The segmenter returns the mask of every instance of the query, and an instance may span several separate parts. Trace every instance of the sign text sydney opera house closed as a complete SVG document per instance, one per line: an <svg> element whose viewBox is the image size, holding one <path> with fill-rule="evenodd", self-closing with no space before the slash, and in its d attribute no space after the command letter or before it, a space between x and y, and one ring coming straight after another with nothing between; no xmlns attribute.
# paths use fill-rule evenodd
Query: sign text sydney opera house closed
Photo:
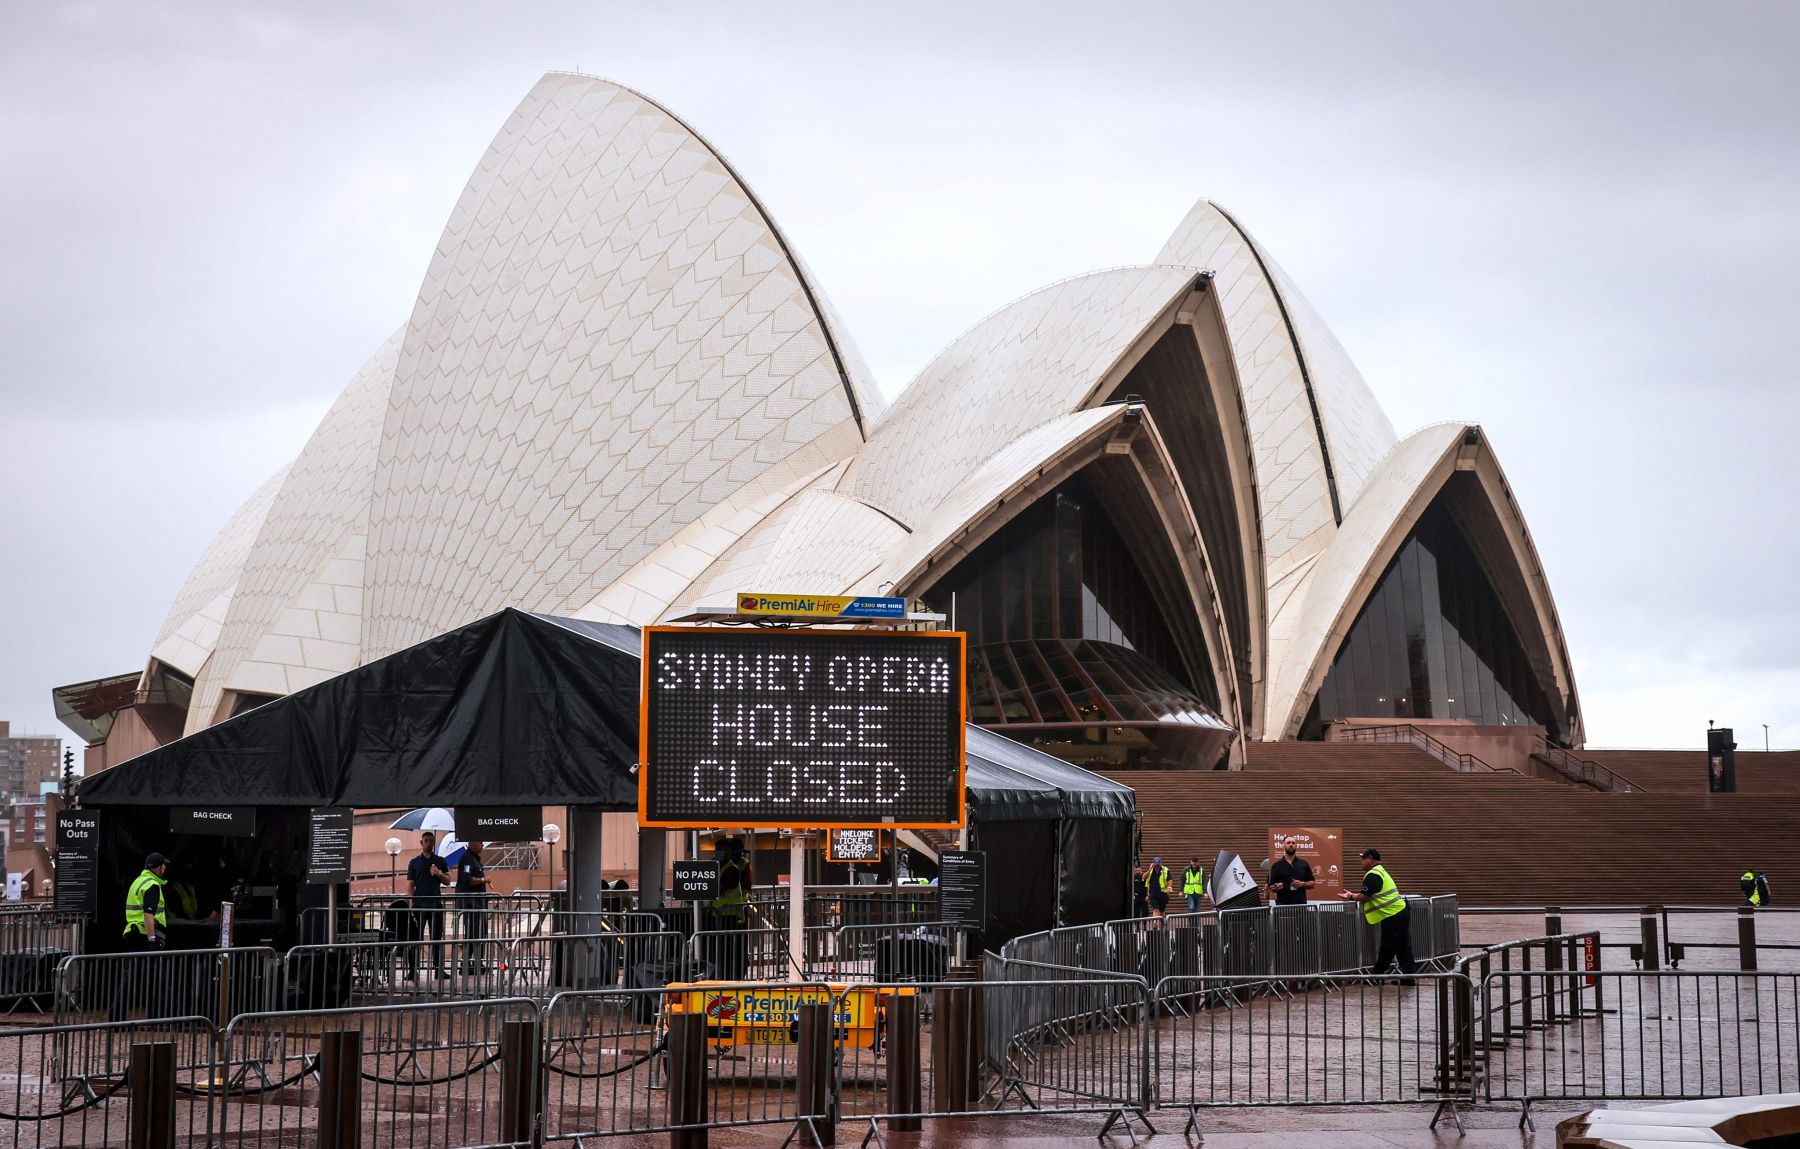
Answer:
<svg viewBox="0 0 1800 1149"><path fill-rule="evenodd" d="M878 632L748 631L672 627L646 629L640 818L644 824L796 827L846 825L953 826L961 823L963 794L964 652L963 635Z"/></svg>

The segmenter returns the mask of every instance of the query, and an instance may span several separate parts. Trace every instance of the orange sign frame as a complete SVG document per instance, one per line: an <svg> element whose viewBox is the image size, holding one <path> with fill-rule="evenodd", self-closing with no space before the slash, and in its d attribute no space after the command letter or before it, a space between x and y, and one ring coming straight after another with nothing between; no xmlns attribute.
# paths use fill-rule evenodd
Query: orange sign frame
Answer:
<svg viewBox="0 0 1800 1149"><path fill-rule="evenodd" d="M926 639L955 640L960 705L956 775L956 822L885 821L881 822L827 822L805 821L774 827L784 829L875 829L879 830L922 829L961 830L967 822L967 726L968 722L967 637L964 631L911 631L893 630L880 633ZM743 634L742 628L667 625L643 627L640 679L638 791L637 819L639 827L686 829L711 829L725 824L718 822L651 820L646 819L648 779L651 768L649 761L649 719L650 645L652 633L712 631ZM784 635L807 634L844 637L868 632L825 627L785 627L777 632Z"/></svg>

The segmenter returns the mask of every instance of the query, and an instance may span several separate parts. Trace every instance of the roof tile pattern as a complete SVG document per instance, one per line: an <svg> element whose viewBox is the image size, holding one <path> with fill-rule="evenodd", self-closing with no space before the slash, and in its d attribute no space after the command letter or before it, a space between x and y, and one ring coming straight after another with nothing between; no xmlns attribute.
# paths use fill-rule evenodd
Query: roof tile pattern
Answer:
<svg viewBox="0 0 1800 1149"><path fill-rule="evenodd" d="M1027 296L990 315L953 342L924 368L883 416L862 455L853 494L912 526L998 451L1032 428L1086 405L1097 386L1144 331L1188 289L1196 276L1189 268L1135 267L1096 272L1057 283Z"/></svg>
<svg viewBox="0 0 1800 1149"><path fill-rule="evenodd" d="M837 462L861 445L856 410L874 408L872 389L848 375L820 317L816 297L760 208L715 151L671 114L630 90L590 77L552 74L538 83L499 133L458 203L433 259L407 332L375 480L363 658L374 658L501 607L572 612L704 512L779 462L800 473Z"/></svg>
<svg viewBox="0 0 1800 1149"><path fill-rule="evenodd" d="M1250 434L1260 500L1268 585L1273 585L1290 566L1317 553L1327 543L1335 523L1326 466L1298 353L1278 296L1247 237L1213 204L1203 200L1188 214L1157 258L1159 262L1176 263L1211 271L1230 340Z"/></svg>
<svg viewBox="0 0 1800 1149"><path fill-rule="evenodd" d="M210 724L225 689L283 695L360 664L363 578L362 561L368 527L369 493L403 333L397 330L374 352L340 395L294 462L248 556L214 658L197 684L187 724L190 732Z"/></svg>
<svg viewBox="0 0 1800 1149"><path fill-rule="evenodd" d="M196 675L210 654L239 577L240 571L288 473L286 465L263 483L234 513L206 548L177 596L153 644L153 656L187 675Z"/></svg>

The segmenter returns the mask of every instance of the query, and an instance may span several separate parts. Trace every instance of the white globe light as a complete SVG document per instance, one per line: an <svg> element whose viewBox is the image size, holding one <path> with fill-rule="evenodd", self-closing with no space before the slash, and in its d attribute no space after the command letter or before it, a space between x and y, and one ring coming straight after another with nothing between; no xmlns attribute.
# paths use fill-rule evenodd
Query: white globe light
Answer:
<svg viewBox="0 0 1800 1149"><path fill-rule="evenodd" d="M557 824L549 823L544 826L542 832L544 841L548 844L555 844L560 841L562 833L561 829Z"/></svg>
<svg viewBox="0 0 1800 1149"><path fill-rule="evenodd" d="M400 839L396 837L391 837L386 840L385 847L386 853L391 856L397 856L402 851L403 845Z"/></svg>

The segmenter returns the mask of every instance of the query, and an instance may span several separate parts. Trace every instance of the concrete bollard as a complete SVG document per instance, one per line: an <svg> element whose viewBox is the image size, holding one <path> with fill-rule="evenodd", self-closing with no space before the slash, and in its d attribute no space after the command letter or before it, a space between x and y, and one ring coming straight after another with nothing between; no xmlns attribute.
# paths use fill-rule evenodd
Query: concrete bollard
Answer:
<svg viewBox="0 0 1800 1149"><path fill-rule="evenodd" d="M921 1048L919 1026L919 1001L916 995L910 994L894 998L889 1008L890 1021L888 1031L889 1106L894 1113L915 1114L922 1110L921 1069ZM892 1117L887 1124L890 1132L920 1132L923 1121L917 1116Z"/></svg>
<svg viewBox="0 0 1800 1149"><path fill-rule="evenodd" d="M1758 970L1755 909L1749 906L1745 906L1738 909L1738 942L1740 969L1747 972Z"/></svg>
<svg viewBox="0 0 1800 1149"><path fill-rule="evenodd" d="M334 1030L321 1033L319 1068L320 1083L318 1123L318 1149L360 1149L362 1123L360 1054L362 1034L360 1030Z"/></svg>
<svg viewBox="0 0 1800 1149"><path fill-rule="evenodd" d="M541 1045L537 1019L505 1022L501 1031L500 1136L502 1141L511 1144L538 1144L542 1094Z"/></svg>
<svg viewBox="0 0 1800 1149"><path fill-rule="evenodd" d="M796 1064L796 1116L802 1119L810 1118L813 1131L821 1145L835 1145L837 1101L833 1078L833 1005L828 1002L809 1002L799 1005L797 1012L798 1041Z"/></svg>
<svg viewBox="0 0 1800 1149"><path fill-rule="evenodd" d="M1658 938L1658 916L1657 907L1645 906L1640 914L1640 927L1642 950L1642 969L1653 971L1661 969L1661 948Z"/></svg>
<svg viewBox="0 0 1800 1149"><path fill-rule="evenodd" d="M667 1095L668 1121L671 1126L691 1126L673 1130L669 1136L669 1149L707 1149L709 1131L703 1126L707 1119L707 1052L704 1016L696 1013L671 1015L668 1020L669 1078Z"/></svg>
<svg viewBox="0 0 1800 1149"><path fill-rule="evenodd" d="M171 1041L132 1044L127 1075L128 1110L127 1119L127 1144L130 1149L175 1149L175 1046Z"/></svg>

